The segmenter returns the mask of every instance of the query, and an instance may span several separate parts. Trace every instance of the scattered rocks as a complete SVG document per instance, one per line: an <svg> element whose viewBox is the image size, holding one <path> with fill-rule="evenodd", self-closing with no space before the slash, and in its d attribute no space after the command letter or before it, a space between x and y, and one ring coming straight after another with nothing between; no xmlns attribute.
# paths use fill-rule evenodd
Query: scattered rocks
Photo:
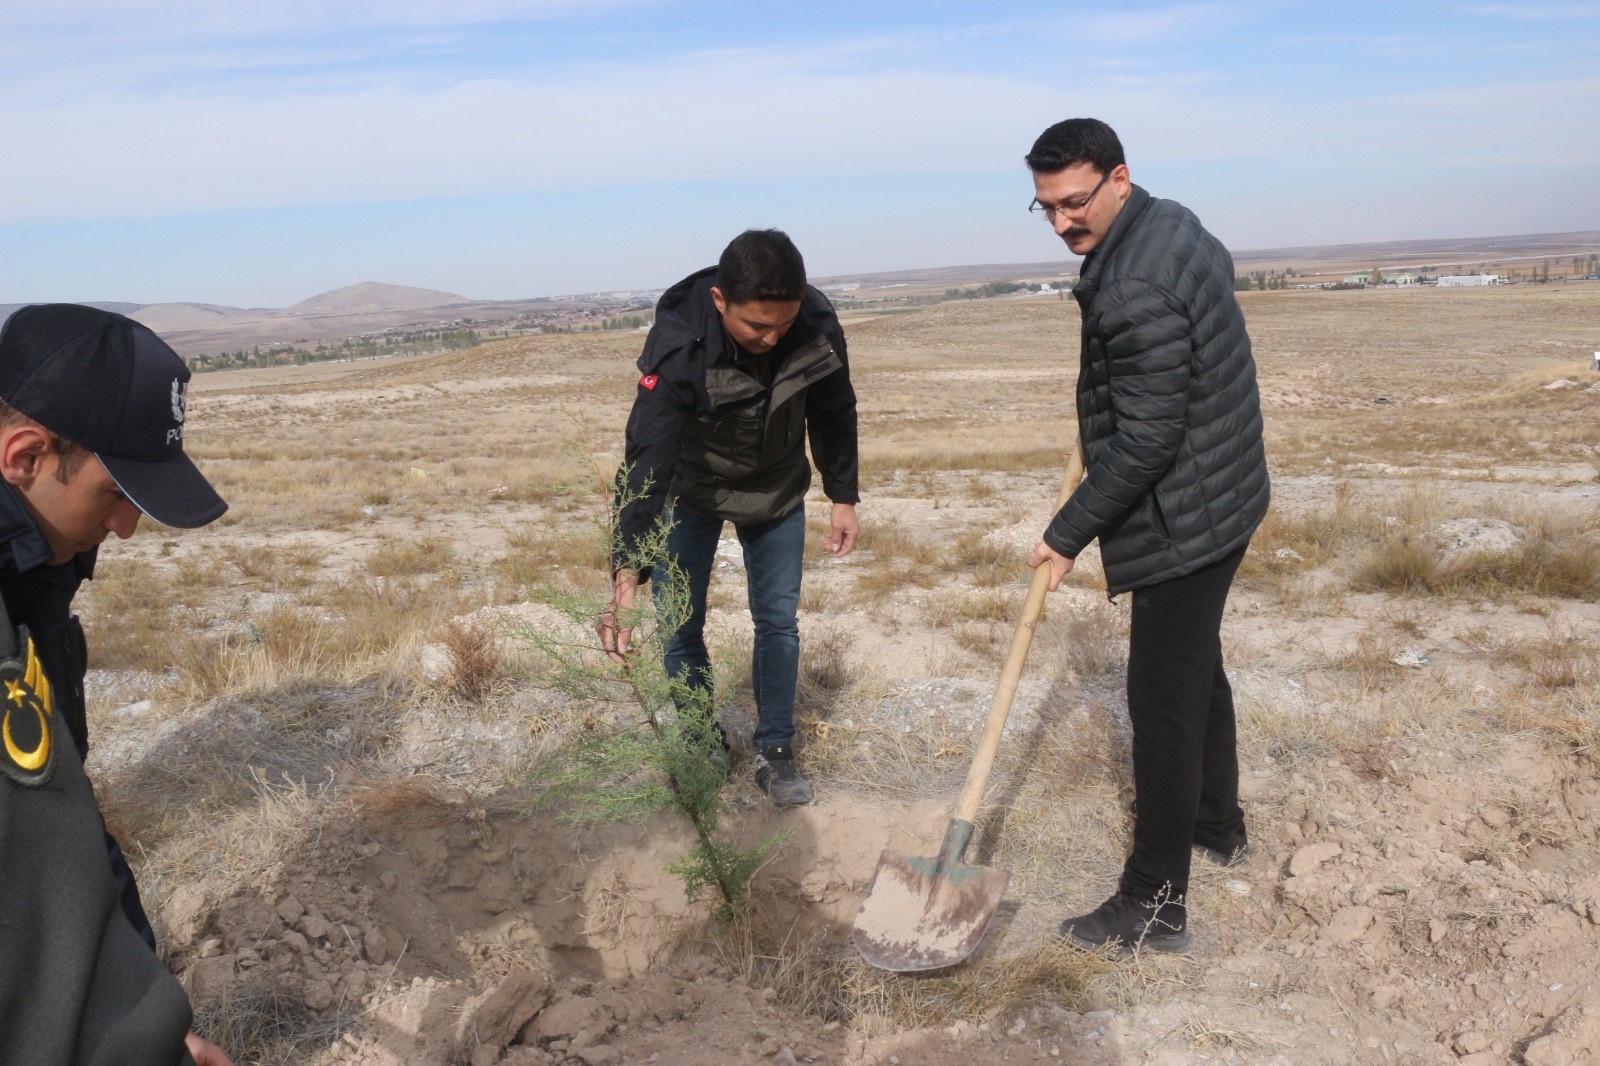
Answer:
<svg viewBox="0 0 1600 1066"><path fill-rule="evenodd" d="M1434 532L1435 537L1444 551L1444 562L1450 562L1463 556L1475 554L1496 555L1514 551L1522 542L1522 532L1504 519L1461 518L1443 522Z"/></svg>
<svg viewBox="0 0 1600 1066"><path fill-rule="evenodd" d="M560 1038L572 1038L585 1031L597 1028L609 1029L610 1020L603 1006L594 998L580 995L567 997L553 1004L539 1014L530 1030L530 1035L536 1039L546 1040Z"/></svg>
<svg viewBox="0 0 1600 1066"><path fill-rule="evenodd" d="M1335 843L1326 842L1307 845L1298 849L1290 859L1288 870L1290 876L1299 877L1313 872L1325 863L1330 861L1342 854L1343 848Z"/></svg>
<svg viewBox="0 0 1600 1066"><path fill-rule="evenodd" d="M1322 931L1334 943L1347 943L1360 937L1373 923L1375 919L1374 910L1365 906L1351 906L1338 911Z"/></svg>
<svg viewBox="0 0 1600 1066"><path fill-rule="evenodd" d="M222 1001L229 993L234 983L236 961L234 955L218 955L197 959L185 974L185 983L192 999L204 1002Z"/></svg>
<svg viewBox="0 0 1600 1066"><path fill-rule="evenodd" d="M1530 1042L1523 1054L1523 1061L1529 1066L1576 1066L1597 1061L1600 1047L1600 1004L1576 1007L1566 1010L1552 1022L1548 1033Z"/></svg>
<svg viewBox="0 0 1600 1066"><path fill-rule="evenodd" d="M181 886L174 891L162 912L167 927L168 935L174 947L181 949L198 939L207 928L210 916L211 903L203 884L193 882Z"/></svg>
<svg viewBox="0 0 1600 1066"><path fill-rule="evenodd" d="M460 1042L466 1045L485 1044L503 1048L511 1043L550 999L550 980L546 974L521 969L508 975L495 988L469 1000L462 1010L461 1035Z"/></svg>

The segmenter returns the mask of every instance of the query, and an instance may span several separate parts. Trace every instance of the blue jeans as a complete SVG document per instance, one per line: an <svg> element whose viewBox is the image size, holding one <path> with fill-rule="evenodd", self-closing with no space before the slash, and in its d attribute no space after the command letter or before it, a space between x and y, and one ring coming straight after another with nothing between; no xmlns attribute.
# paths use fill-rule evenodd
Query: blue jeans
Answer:
<svg viewBox="0 0 1600 1066"><path fill-rule="evenodd" d="M785 516L769 522L735 527L743 552L748 588L749 607L755 629L750 672L757 705L757 724L753 740L756 751L769 744L790 744L794 736L794 704L799 665L798 610L803 558L805 521L803 504ZM672 527L666 540L666 555L675 558L689 586L691 616L668 641L663 659L666 672L709 694L712 686L712 668L704 639L707 593L723 522L676 508L671 513Z"/></svg>

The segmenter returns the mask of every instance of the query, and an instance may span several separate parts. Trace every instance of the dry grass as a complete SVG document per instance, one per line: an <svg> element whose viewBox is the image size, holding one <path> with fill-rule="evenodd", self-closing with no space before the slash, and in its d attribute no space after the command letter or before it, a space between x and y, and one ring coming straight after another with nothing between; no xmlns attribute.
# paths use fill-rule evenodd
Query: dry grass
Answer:
<svg viewBox="0 0 1600 1066"><path fill-rule="evenodd" d="M840 627L829 627L804 633L801 640L799 673L797 685L796 712L817 721L826 721L849 694L861 677L860 670L850 659L851 635Z"/></svg>
<svg viewBox="0 0 1600 1066"><path fill-rule="evenodd" d="M470 701L481 701L489 695L500 678L503 664L498 640L494 632L484 625L453 621L446 627L443 643L448 656L448 668L445 678L446 687L457 696Z"/></svg>
<svg viewBox="0 0 1600 1066"><path fill-rule="evenodd" d="M1059 597L1047 602L1048 613L1038 629L1030 658L1058 677L1089 679L1100 678L1123 670L1126 664L1130 613L1126 603L1111 603L1098 593L1089 592L1064 601Z"/></svg>
<svg viewBox="0 0 1600 1066"><path fill-rule="evenodd" d="M1511 666L1521 671L1528 684L1545 691L1574 688L1600 679L1600 649L1593 640L1567 626L1551 625L1544 634L1532 637L1509 635L1479 626L1458 634L1456 638L1477 654L1498 666Z"/></svg>
<svg viewBox="0 0 1600 1066"><path fill-rule="evenodd" d="M726 957L754 984L776 989L781 1002L797 1013L849 1024L868 1034L950 1026L958 1022L974 1025L1035 1006L1083 1010L1091 1001L1091 986L1112 964L1053 939L1014 955L978 959L954 970L925 975L893 975L870 967L852 950L843 949L833 937L821 937L796 943L779 943L767 949L749 942L732 946Z"/></svg>
<svg viewBox="0 0 1600 1066"><path fill-rule="evenodd" d="M305 990L296 983L269 985L247 979L238 984L221 1000L196 1011L193 1028L198 1033L227 1050L234 1061L259 1066L296 1066L326 1049L347 1032L355 1029L361 1013L355 1003L340 1010L317 1012L305 1006Z"/></svg>
<svg viewBox="0 0 1600 1066"><path fill-rule="evenodd" d="M248 692L271 690L303 681L352 683L377 675L401 676L412 671L414 650L449 620L482 605L481 591L463 589L455 579L378 578L356 576L308 585L294 601L278 599L261 606L245 595L220 619L192 612L155 613L161 625L144 661L146 669L161 669L172 664L175 683L191 702Z"/></svg>
<svg viewBox="0 0 1600 1066"><path fill-rule="evenodd" d="M507 529L505 537L507 553L491 563L491 572L517 589L524 590L547 584L558 578L567 579L577 578L604 583L609 572L606 539L598 528L580 521L556 528L533 524Z"/></svg>
<svg viewBox="0 0 1600 1066"><path fill-rule="evenodd" d="M447 541L439 537L423 537L414 540L386 541L371 551L366 557L365 568L370 575L379 578L408 577L438 573L455 565L455 553Z"/></svg>

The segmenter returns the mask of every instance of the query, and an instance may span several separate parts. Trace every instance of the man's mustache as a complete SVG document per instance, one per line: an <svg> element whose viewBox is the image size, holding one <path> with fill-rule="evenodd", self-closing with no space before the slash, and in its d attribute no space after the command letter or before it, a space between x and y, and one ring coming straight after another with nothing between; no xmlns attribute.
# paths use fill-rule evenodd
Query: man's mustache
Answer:
<svg viewBox="0 0 1600 1066"><path fill-rule="evenodd" d="M1091 231L1088 227L1076 226L1068 229L1062 236L1064 240L1069 240L1073 238L1090 235Z"/></svg>

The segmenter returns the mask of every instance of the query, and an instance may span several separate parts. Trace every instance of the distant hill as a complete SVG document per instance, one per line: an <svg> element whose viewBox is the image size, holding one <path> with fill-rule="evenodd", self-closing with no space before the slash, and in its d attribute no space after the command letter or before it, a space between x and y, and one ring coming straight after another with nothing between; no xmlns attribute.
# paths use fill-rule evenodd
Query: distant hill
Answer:
<svg viewBox="0 0 1600 1066"><path fill-rule="evenodd" d="M109 301L68 301L78 303L119 314L130 315L145 305L136 303ZM24 303L0 303L0 321L7 319L16 311L30 304Z"/></svg>
<svg viewBox="0 0 1600 1066"><path fill-rule="evenodd" d="M407 286L370 282L363 282L313 296L286 309L290 313L306 314L353 313L436 307L471 302L466 298L456 294Z"/></svg>
<svg viewBox="0 0 1600 1066"><path fill-rule="evenodd" d="M261 314L228 306L180 302L146 305L128 315L158 333L170 331L216 327L238 318Z"/></svg>

